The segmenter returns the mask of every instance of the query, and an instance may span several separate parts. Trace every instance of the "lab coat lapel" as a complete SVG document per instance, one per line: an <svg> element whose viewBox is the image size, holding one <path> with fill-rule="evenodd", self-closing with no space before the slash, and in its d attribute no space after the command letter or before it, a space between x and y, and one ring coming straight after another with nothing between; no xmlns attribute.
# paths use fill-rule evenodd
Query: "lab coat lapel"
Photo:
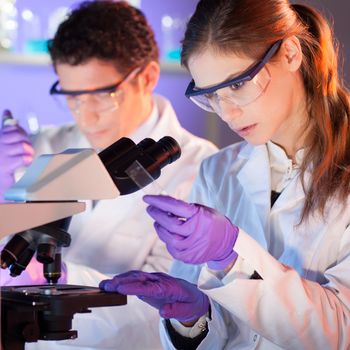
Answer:
<svg viewBox="0 0 350 350"><path fill-rule="evenodd" d="M245 191L256 205L263 210L263 215L267 214L270 204L271 183L270 174L269 158L267 148L265 145L254 147L246 145L238 157L248 159L237 175L238 179Z"/></svg>
<svg viewBox="0 0 350 350"><path fill-rule="evenodd" d="M298 173L291 181L281 193L279 197L272 208L271 213L272 214L276 213L282 210L287 210L300 204L301 201L304 201L305 197L305 193L302 185L300 177ZM311 173L307 170L305 174L305 182L306 184L310 183L311 179Z"/></svg>
<svg viewBox="0 0 350 350"><path fill-rule="evenodd" d="M240 153L239 158L246 162L238 173L237 178L241 185L250 203L252 203L261 224L262 233L269 231L268 220L270 209L270 202L271 186L270 171L268 151L266 145L253 146L246 144ZM251 220L254 221L254 216L251 212ZM257 231L254 235L258 235Z"/></svg>

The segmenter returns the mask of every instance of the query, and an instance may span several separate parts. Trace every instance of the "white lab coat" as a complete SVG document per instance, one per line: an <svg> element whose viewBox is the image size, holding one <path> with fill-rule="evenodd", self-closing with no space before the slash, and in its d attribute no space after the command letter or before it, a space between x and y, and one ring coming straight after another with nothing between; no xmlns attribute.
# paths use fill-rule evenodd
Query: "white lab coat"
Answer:
<svg viewBox="0 0 350 350"><path fill-rule="evenodd" d="M142 195L159 190L151 185L137 192L111 200L100 200L93 209L89 202L87 211L73 217L69 231L72 237L71 246L63 251L68 270L68 284L97 286L101 280L132 269L140 269L146 271L168 271L172 260L164 244L160 241L153 228L153 221L145 211L146 205L142 200ZM161 348L158 329L159 318L156 310L134 297L128 297L128 305L108 308L94 308L92 314L76 314L73 321L73 329L78 329L78 339L73 341L45 342L29 345L25 349L73 349L77 347L87 349L153 349ZM164 136L173 136L181 146L182 155L178 160L162 169L162 173L157 183L166 193L181 198L188 197L202 159L218 151L213 144L191 134L180 126L171 104L164 97L156 96L153 112L148 121L129 137L137 143L148 136L157 141ZM49 128L37 137L34 144L37 154L58 152L67 148L90 147L76 126L71 125L58 128Z"/></svg>
<svg viewBox="0 0 350 350"><path fill-rule="evenodd" d="M209 270L206 266L195 266L177 262L173 266L173 274L198 284L201 290L211 298L212 319L209 323L209 333L197 349L262 349L266 350L281 349L324 349L345 350L350 348L350 205L346 202L344 208L335 201L329 201L325 211L325 221L317 214L298 226L305 196L299 176L295 176L283 191L271 210L270 205L271 187L269 157L266 145L253 146L243 142L226 148L203 162L191 196L191 200L213 207L231 219L241 229L234 248L239 257L234 267L226 276ZM160 326L162 341L166 348L173 349L162 321ZM248 279L254 270L260 274L262 280ZM306 178L306 185L311 177L308 171Z"/></svg>

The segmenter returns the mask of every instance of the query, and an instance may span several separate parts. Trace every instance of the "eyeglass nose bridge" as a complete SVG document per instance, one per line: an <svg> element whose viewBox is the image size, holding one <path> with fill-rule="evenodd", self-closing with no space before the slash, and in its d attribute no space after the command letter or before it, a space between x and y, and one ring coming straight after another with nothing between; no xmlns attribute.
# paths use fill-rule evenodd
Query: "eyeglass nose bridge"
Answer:
<svg viewBox="0 0 350 350"><path fill-rule="evenodd" d="M89 99L90 96L82 94L83 95L80 95L67 97L66 96L68 105L72 112L76 115L80 115L81 113L82 107L83 109L85 105L86 107L86 101L83 100L85 95L85 99Z"/></svg>
<svg viewBox="0 0 350 350"><path fill-rule="evenodd" d="M238 116L242 114L243 110L240 105L236 103L230 98L223 98L219 99L214 108L214 105L213 108L216 114L225 122L227 122Z"/></svg>
<svg viewBox="0 0 350 350"><path fill-rule="evenodd" d="M215 98L214 100L215 106L219 107L216 109L220 110L222 109L221 106L222 103L228 104L231 108L233 107L237 108L241 107L234 99L232 96L222 96L216 93L215 94Z"/></svg>
<svg viewBox="0 0 350 350"><path fill-rule="evenodd" d="M71 111L76 115L79 116L81 113L81 105L82 103L80 99L74 99L74 106L70 106Z"/></svg>
<svg viewBox="0 0 350 350"><path fill-rule="evenodd" d="M216 92L215 93L215 103L219 106L221 102L227 103L238 108L244 107L252 103L258 99L262 94L264 94L269 84L271 79L270 78L262 88L260 85L260 91L256 95L254 98L247 98L247 96L243 97L243 96L235 98L236 97L229 93L220 95ZM224 88L222 89L216 91L218 91L227 89L228 88ZM249 81L248 84L253 82Z"/></svg>
<svg viewBox="0 0 350 350"><path fill-rule="evenodd" d="M81 115L84 110L91 112L99 113L110 112L114 111L118 109L120 105L122 96L122 90L118 90L112 93L108 97L108 103L100 101L96 95L92 94L84 94L76 96L71 103L71 107L70 108L75 115ZM105 106L102 105L105 104Z"/></svg>

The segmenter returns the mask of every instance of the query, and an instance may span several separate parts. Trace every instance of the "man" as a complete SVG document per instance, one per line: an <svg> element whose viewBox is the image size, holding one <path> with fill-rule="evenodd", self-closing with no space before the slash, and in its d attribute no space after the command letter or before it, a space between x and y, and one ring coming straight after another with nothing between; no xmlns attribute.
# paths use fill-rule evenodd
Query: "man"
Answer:
<svg viewBox="0 0 350 350"><path fill-rule="evenodd" d="M163 169L157 184L168 193L179 198L186 198L199 167L201 160L215 152L216 148L212 144L189 133L181 127L169 102L164 97L152 95L159 77L158 50L153 33L142 13L124 2L102 1L83 2L60 26L50 45L50 54L59 80L50 88L53 95L64 98L75 120L75 124L44 129L32 142L36 154L59 152L67 148L90 147L100 150L105 148L123 136L129 137L137 143L147 137L157 140L166 135L174 137L180 145L183 154L179 160ZM73 218L69 231L73 237L71 247L63 251L67 272L67 283L95 286L107 276L133 269L148 271L167 271L172 261L164 244L159 240L153 229L152 220L147 216L142 196L152 190L147 188L130 195L88 204L87 210ZM152 308L131 297L126 306L94 309L91 314L75 315L72 328L79 330L78 340L53 343L42 342L26 345L27 349L71 349L78 346L85 349L152 349L161 348L158 333L158 314ZM6 137L6 151L11 152L11 139L15 145L22 144L22 153L17 152L17 157L28 162L30 142L18 126L10 126L8 132L0 134L0 139ZM16 159L8 157L6 163L9 170L1 169L1 177L13 177L13 165L8 159ZM37 269L33 261L29 269ZM32 282L41 283L33 278Z"/></svg>

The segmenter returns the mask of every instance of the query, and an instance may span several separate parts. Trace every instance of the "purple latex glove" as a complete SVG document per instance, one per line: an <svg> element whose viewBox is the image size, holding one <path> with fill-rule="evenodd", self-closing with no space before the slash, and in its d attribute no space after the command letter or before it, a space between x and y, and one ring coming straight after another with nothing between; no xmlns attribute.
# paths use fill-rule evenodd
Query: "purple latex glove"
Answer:
<svg viewBox="0 0 350 350"><path fill-rule="evenodd" d="M18 125L12 125L10 126L4 126L0 131L0 203L3 199L3 194L8 188L14 184L14 174L15 170L23 166L29 165L33 159L34 151L30 140L26 132Z"/></svg>
<svg viewBox="0 0 350 350"><path fill-rule="evenodd" d="M154 226L161 240L165 242L169 253L176 259L187 263L196 264L208 263L209 268L217 270L223 270L237 258L237 254L233 249L239 231L238 227L232 224L228 218L211 208L197 204L191 204L176 199L169 196L157 195L146 195L143 200L150 205L147 209L148 214L156 221Z"/></svg>
<svg viewBox="0 0 350 350"><path fill-rule="evenodd" d="M43 264L38 262L34 256L26 268L19 276L15 277L10 276L10 272L9 269L4 269L0 268L0 286L28 285L34 285L47 284L47 280L43 277ZM61 269L61 276L57 283L63 284L67 283L67 269L65 263L62 262ZM4 245L0 245L0 253L3 249Z"/></svg>
<svg viewBox="0 0 350 350"><path fill-rule="evenodd" d="M127 295L135 295L142 300L155 308L159 310L160 316L167 319L172 318L176 319L182 322L188 322L195 321L208 312L209 308L209 302L208 297L197 288L197 286L185 280L172 277L164 273L149 273L141 271L130 271L116 276L110 280L103 280L100 284L100 288L110 292L116 292Z"/></svg>

